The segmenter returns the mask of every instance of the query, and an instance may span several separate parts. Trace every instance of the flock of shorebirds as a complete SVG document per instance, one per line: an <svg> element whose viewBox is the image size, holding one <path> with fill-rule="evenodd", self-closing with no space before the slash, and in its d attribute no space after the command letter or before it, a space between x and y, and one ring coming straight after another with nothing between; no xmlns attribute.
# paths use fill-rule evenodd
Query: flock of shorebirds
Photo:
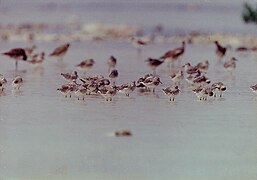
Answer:
<svg viewBox="0 0 257 180"><path fill-rule="evenodd" d="M165 53L158 58L149 58L144 62L151 68L152 72L151 74L147 74L138 79L118 86L115 82L119 75L119 73L116 68L117 60L114 56L110 56L107 60L108 70L109 74L107 78L102 75L94 75L90 76L85 73L94 66L95 62L93 59L87 59L76 65L77 68L84 71L84 75L79 78L77 71L73 71L72 73L61 73L61 75L67 82L56 90L61 93L66 97L71 97L73 93L78 99L84 100L88 94L102 95L106 101L112 101L114 96L118 93L126 94L124 95L129 97L131 93L137 89L139 92L146 93L155 93L155 90L162 82L159 76L157 75L156 70L159 66L165 62L168 66L170 74L171 85L162 89L163 93L168 97L170 101L175 101L176 96L181 93L181 82L185 79L192 91L200 101L205 101L210 97L219 98L227 88L223 82L216 82L212 83L210 79L206 76L209 66L209 62L207 61L199 62L195 67L189 63L187 63L181 66L181 59L185 51L186 44L184 40L180 47L170 50ZM37 66L42 64L45 58L45 52L33 53L36 47L33 46L28 48L15 48L1 54L3 54L15 60L15 70L18 71L18 62L22 60ZM217 56L222 63L225 70L232 74L236 67L236 63L237 59L234 57L226 61L222 61L227 52L227 47L221 45L218 41L214 41L216 48L215 52ZM67 43L56 48L48 55L62 60L71 45ZM132 43L137 49L139 54L144 46L149 43L138 38L132 38ZM24 81L19 75L12 80L12 86L14 90L19 90ZM0 75L0 91L4 92L4 88L7 82L3 75ZM253 92L257 94L257 84L249 87ZM238 48L238 51L243 51L246 49Z"/></svg>

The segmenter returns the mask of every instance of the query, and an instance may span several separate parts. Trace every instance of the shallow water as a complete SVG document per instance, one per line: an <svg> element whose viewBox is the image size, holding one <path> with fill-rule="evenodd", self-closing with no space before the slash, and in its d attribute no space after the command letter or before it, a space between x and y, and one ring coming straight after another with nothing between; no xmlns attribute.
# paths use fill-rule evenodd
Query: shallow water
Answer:
<svg viewBox="0 0 257 180"><path fill-rule="evenodd" d="M249 86L256 83L256 77L257 55L253 54L244 55L231 52L225 59L235 55L239 60L233 76L228 75L217 61L214 51L214 45L187 45L185 54L182 59L182 64L189 62L193 64L206 59L210 60L210 69L207 75L213 81L223 81L228 87L224 94L224 98L202 102L197 101L195 95L189 91L185 82L181 94L177 97L176 102L170 102L160 90L171 83L168 77L166 64L161 65L157 72L164 84L157 88L156 93L146 95L134 92L129 99L120 94L114 97L114 102L106 102L103 98L96 96L88 96L85 101L78 101L75 97L66 98L56 92L57 88L65 82L60 75L61 72L68 72L75 69L74 65L78 63L85 58L94 58L96 62L95 67L87 74L100 74L107 75L106 59L111 55L117 56L120 75L117 84L129 82L151 72L144 61L147 57L158 57L166 51L179 46L179 44L153 44L145 48L141 56L137 56L136 50L130 44L125 42L103 41L89 42L71 42L71 47L63 63L58 63L55 59L47 57L42 69L35 70L22 61L19 65L19 73L24 79L24 85L18 94L11 91L10 82L14 75L14 62L6 57L1 57L0 64L0 72L5 75L8 81L5 95L0 97L0 179L117 179L159 179L198 180L213 179L228 180L257 179L257 115L256 111L257 101L254 94L250 91ZM39 51L44 50L47 54L62 42L52 42L44 43L36 42ZM126 138L117 138L112 135L115 130L130 129L134 136ZM0 49L4 51L14 47L25 47L26 43L6 43L0 42ZM235 24L235 29L240 32L241 25ZM251 31L251 27L245 26L246 31Z"/></svg>
<svg viewBox="0 0 257 180"><path fill-rule="evenodd" d="M118 84L134 80L143 75L151 72L145 64L146 57L161 54L170 48L177 46L179 44L155 44L146 48L140 58L136 56L136 52L130 44L115 42L74 42L62 65L58 64L55 59L47 58L41 73L39 73L23 62L19 63L20 70L27 70L19 73L25 81L21 94L13 94L9 83L6 90L6 95L1 97L0 110L0 159L0 174L2 179L36 179L40 178L61 179L154 179L255 179L257 175L256 152L257 148L256 144L257 134L256 108L257 102L255 97L249 89L249 85L255 83L257 61L254 54L244 57L239 57L238 66L233 76L228 78L227 74L217 62L213 49L214 45L188 45L186 53L183 59L183 63L189 61L193 64L208 57L211 64L208 76L214 81L220 80L224 81L228 88L222 99L199 102L184 84L183 93L177 98L176 102L169 102L167 97L161 92L161 88L168 86L170 82L166 70L166 65L162 65L157 71L165 85L158 88L156 94L144 95L134 92L129 99L120 94L115 97L113 102L107 102L100 97L92 96L83 101L79 101L74 97L66 98L55 91L64 81L59 74L64 71L72 71L75 65L85 57L93 57L96 61L95 67L88 74L100 73L106 75L107 69L105 61L111 53L118 59L118 68L120 72ZM6 76L9 82L13 76L14 61L2 56L0 71ZM112 136L113 131L127 129L132 130L133 136L126 138L116 138ZM37 43L39 48L49 52L59 43ZM16 43L1 44L1 46L10 47L17 45ZM230 55L237 55L232 51Z"/></svg>

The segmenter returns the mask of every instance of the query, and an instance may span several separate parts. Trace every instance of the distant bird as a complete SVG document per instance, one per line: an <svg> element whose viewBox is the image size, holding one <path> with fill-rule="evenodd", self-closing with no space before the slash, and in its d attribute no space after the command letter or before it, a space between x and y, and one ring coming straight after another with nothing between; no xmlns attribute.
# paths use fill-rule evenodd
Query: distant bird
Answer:
<svg viewBox="0 0 257 180"><path fill-rule="evenodd" d="M154 93L155 92L155 88L160 84L162 84L162 83L159 77L154 75L148 75L150 76L146 76L146 78L141 80L138 80L139 85L136 87L143 87L141 86L140 85L140 84L144 86L152 92Z"/></svg>
<svg viewBox="0 0 257 180"><path fill-rule="evenodd" d="M132 40L132 44L137 50L138 54L140 54L142 50L142 48L148 44L149 42L146 41L138 37L132 37L131 40Z"/></svg>
<svg viewBox="0 0 257 180"><path fill-rule="evenodd" d="M144 61L147 62L148 65L153 71L154 76L156 73L156 68L160 66L164 61L162 60L150 58L149 58L146 60Z"/></svg>
<svg viewBox="0 0 257 180"><path fill-rule="evenodd" d="M109 56L111 57L107 60L108 69L108 73L110 73L111 69L116 67L117 63L117 59L113 56Z"/></svg>
<svg viewBox="0 0 257 180"><path fill-rule="evenodd" d="M70 45L71 44L68 43L64 44L60 46L55 49L54 50L53 52L49 54L49 56L56 57L59 59L57 60L62 60L64 56L67 52Z"/></svg>
<svg viewBox="0 0 257 180"><path fill-rule="evenodd" d="M136 86L135 81L134 81L131 83L124 84L122 85L117 87L118 91L119 92L125 94L127 96L131 95L129 94L131 93L135 90Z"/></svg>
<svg viewBox="0 0 257 180"><path fill-rule="evenodd" d="M12 86L14 90L19 90L22 84L23 84L23 80L20 76L16 76L12 81Z"/></svg>
<svg viewBox="0 0 257 180"><path fill-rule="evenodd" d="M167 62L169 67L175 66L174 65L174 63L184 54L185 50L185 41L183 41L182 44L182 46L178 48L168 51L162 56L159 58L162 59Z"/></svg>
<svg viewBox="0 0 257 180"><path fill-rule="evenodd" d="M170 99L170 101L175 101L175 97L179 94L180 90L179 90L178 86L172 87L173 86L169 87L168 87L164 89L162 89L165 95L167 95Z"/></svg>
<svg viewBox="0 0 257 180"><path fill-rule="evenodd" d="M77 67L85 72L83 73L86 74L86 71L92 69L93 65L94 67L95 61L92 59L87 59L83 61L76 65L76 67Z"/></svg>
<svg viewBox="0 0 257 180"><path fill-rule="evenodd" d="M78 78L78 74L77 71L73 71L72 73L61 73L61 76L64 76L62 77L70 82L76 82L77 78Z"/></svg>
<svg viewBox="0 0 257 180"><path fill-rule="evenodd" d="M70 93L70 97L71 95L70 86L68 85L62 85L61 87L56 90L58 91L64 95L65 95L66 99L67 97Z"/></svg>
<svg viewBox="0 0 257 180"><path fill-rule="evenodd" d="M215 82L217 83L213 83L211 86L213 92L214 94L214 98L215 96L216 98L219 93L219 97L222 97L222 93L226 90L226 86L221 82Z"/></svg>
<svg viewBox="0 0 257 180"><path fill-rule="evenodd" d="M187 74L190 75L198 73L198 70L200 73L200 71L197 67L193 66L189 63L186 63L186 64L182 66Z"/></svg>
<svg viewBox="0 0 257 180"><path fill-rule="evenodd" d="M35 66L38 66L42 64L45 58L45 53L44 52L40 52L42 53L38 53L33 55L32 56L31 60L28 60L29 63Z"/></svg>
<svg viewBox="0 0 257 180"><path fill-rule="evenodd" d="M214 42L216 46L216 51L215 52L216 54L219 58L220 61L225 55L227 50L227 48L222 46L218 41L214 41Z"/></svg>
<svg viewBox="0 0 257 180"><path fill-rule="evenodd" d="M236 66L236 61L239 61L234 57L233 56L230 60L226 61L225 61L223 65L225 69L229 72L230 72L231 75L234 70L235 70Z"/></svg>
<svg viewBox="0 0 257 180"><path fill-rule="evenodd" d="M211 88L207 87L200 87L202 86L198 87L192 91L196 94L196 95L199 100L202 101L202 100L206 101L209 96L213 96L213 93Z"/></svg>
<svg viewBox="0 0 257 180"><path fill-rule="evenodd" d="M111 80L113 85L115 85L115 80L117 79L118 75L119 75L118 70L115 69L111 71L109 75L110 80Z"/></svg>
<svg viewBox="0 0 257 180"><path fill-rule="evenodd" d="M198 70L202 73L206 73L208 71L209 65L209 61L207 60L204 61L199 63L195 66L195 68L200 69Z"/></svg>
<svg viewBox="0 0 257 180"><path fill-rule="evenodd" d="M75 94L78 98L78 101L82 95L82 100L86 99L85 98L86 93L87 95L87 87L84 85L80 85L76 88L75 93Z"/></svg>
<svg viewBox="0 0 257 180"><path fill-rule="evenodd" d="M100 88L98 91L98 93L104 97L106 101L112 101L114 95L116 95L116 91L117 92L115 88L111 87L102 87L104 88Z"/></svg>
<svg viewBox="0 0 257 180"><path fill-rule="evenodd" d="M184 74L182 70L177 71L179 72L175 72L171 74L169 75L171 76L169 76L174 83L176 85L180 85L180 83L183 79L184 78Z"/></svg>
<svg viewBox="0 0 257 180"><path fill-rule="evenodd" d="M10 51L2 53L4 55L9 56L9 57L14 59L15 61L15 69L17 72L18 68L18 61L21 60L25 61L27 60L27 56L24 49L20 48L14 48L16 49L11 49Z"/></svg>

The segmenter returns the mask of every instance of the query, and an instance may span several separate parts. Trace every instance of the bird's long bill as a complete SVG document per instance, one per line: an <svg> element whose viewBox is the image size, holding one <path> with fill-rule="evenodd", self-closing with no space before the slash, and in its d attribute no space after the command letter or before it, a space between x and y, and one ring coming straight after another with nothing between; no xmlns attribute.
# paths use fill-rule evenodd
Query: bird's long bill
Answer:
<svg viewBox="0 0 257 180"><path fill-rule="evenodd" d="M164 84L160 81L159 79L159 83Z"/></svg>

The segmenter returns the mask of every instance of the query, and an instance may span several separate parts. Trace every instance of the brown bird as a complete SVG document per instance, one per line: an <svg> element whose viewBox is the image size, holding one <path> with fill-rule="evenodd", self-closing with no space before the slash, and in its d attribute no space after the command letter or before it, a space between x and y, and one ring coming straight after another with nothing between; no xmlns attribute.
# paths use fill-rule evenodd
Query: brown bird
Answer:
<svg viewBox="0 0 257 180"><path fill-rule="evenodd" d="M109 75L109 77L111 80L113 85L115 85L115 80L118 76L118 70L115 69L111 71Z"/></svg>
<svg viewBox="0 0 257 180"><path fill-rule="evenodd" d="M82 70L84 70L84 74L86 74L86 70L90 70L93 66L95 63L96 62L92 59L87 59L81 62L77 65L75 66Z"/></svg>
<svg viewBox="0 0 257 180"><path fill-rule="evenodd" d="M48 55L51 56L56 57L60 60L62 60L64 55L66 54L70 45L71 44L67 43L58 47L50 54Z"/></svg>
<svg viewBox="0 0 257 180"><path fill-rule="evenodd" d="M185 50L185 41L183 41L182 44L182 46L178 48L168 51L162 56L159 58L162 59L167 62L169 67L171 67L171 65L174 66L174 62L176 61L184 54Z"/></svg>
<svg viewBox="0 0 257 180"><path fill-rule="evenodd" d="M115 68L117 64L117 59L113 56L109 56L111 57L107 60L107 64L109 68L108 69L108 74L110 72L111 68Z"/></svg>
<svg viewBox="0 0 257 180"><path fill-rule="evenodd" d="M149 58L146 60L144 61L147 62L149 67L153 70L153 73L155 76L156 72L156 68L161 65L164 61L162 60L150 58Z"/></svg>
<svg viewBox="0 0 257 180"><path fill-rule="evenodd" d="M225 56L227 49L227 48L222 46L218 41L214 41L214 42L216 46L216 52L215 50L216 55L221 59L218 60L220 60Z"/></svg>
<svg viewBox="0 0 257 180"><path fill-rule="evenodd" d="M40 66L43 62L45 58L45 53L44 52L40 52L42 53L38 53L33 55L32 56L31 60L28 60L28 62L36 67L36 66Z"/></svg>
<svg viewBox="0 0 257 180"><path fill-rule="evenodd" d="M18 68L18 61L21 60L25 61L27 60L27 56L24 49L20 48L14 48L16 49L11 49L10 51L2 53L4 55L8 56L13 59L15 60L15 69L17 72Z"/></svg>

